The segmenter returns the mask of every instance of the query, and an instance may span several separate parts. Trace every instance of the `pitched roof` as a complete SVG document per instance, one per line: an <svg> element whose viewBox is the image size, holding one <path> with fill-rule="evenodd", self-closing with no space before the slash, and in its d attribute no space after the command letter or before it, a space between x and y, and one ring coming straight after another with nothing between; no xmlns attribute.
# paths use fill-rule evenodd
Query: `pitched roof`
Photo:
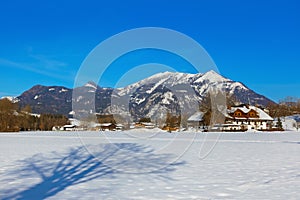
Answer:
<svg viewBox="0 0 300 200"><path fill-rule="evenodd" d="M274 119L271 117L265 112L261 109L257 107L253 106L247 106L249 107L243 106L239 107L233 107L227 111L230 113L233 113L237 110L241 110L242 112L247 113L251 111L252 110L256 111L257 112L259 117L258 119L263 120L273 121Z"/></svg>
<svg viewBox="0 0 300 200"><path fill-rule="evenodd" d="M196 122L203 121L203 119L204 113L199 111L197 111L197 112L192 115L192 116L188 118L188 121L192 122Z"/></svg>

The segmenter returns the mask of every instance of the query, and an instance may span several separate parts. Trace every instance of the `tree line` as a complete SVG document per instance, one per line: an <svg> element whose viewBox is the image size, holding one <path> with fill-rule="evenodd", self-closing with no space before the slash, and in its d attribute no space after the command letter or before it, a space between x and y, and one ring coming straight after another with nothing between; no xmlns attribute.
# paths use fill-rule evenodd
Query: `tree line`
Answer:
<svg viewBox="0 0 300 200"><path fill-rule="evenodd" d="M45 114L37 115L33 115L30 106L28 105L22 108L19 107L17 103L14 103L9 100L5 98L0 100L0 132L7 132L30 131L38 131L36 130L47 131L51 130L55 126L62 126L68 124L68 118L63 115Z"/></svg>

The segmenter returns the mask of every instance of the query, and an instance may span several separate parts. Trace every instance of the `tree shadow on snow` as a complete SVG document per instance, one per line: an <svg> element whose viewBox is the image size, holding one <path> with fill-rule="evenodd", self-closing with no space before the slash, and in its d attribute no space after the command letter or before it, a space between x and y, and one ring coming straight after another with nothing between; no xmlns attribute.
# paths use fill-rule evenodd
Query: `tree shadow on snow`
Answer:
<svg viewBox="0 0 300 200"><path fill-rule="evenodd" d="M131 143L122 143L118 144L105 144L86 147L71 148L67 153L60 154L54 151L51 155L46 156L42 154L38 154L21 161L22 168L12 172L20 179L24 179L32 177L36 177L36 173L42 181L22 191L18 191L18 187L5 192L7 196L1 199L44 199L53 196L71 186L87 182L99 178L110 177L112 178L119 174L145 174L151 178L169 178L167 173L174 171L179 166L184 164L184 162L171 162L175 158L170 154L156 154L152 148Z"/></svg>

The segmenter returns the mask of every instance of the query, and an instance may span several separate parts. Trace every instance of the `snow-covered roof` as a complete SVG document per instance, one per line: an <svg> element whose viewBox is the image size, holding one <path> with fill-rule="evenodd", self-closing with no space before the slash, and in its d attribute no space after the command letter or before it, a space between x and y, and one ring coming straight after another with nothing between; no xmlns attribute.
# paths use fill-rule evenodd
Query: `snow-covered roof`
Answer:
<svg viewBox="0 0 300 200"><path fill-rule="evenodd" d="M156 124L149 122L142 122L143 125L148 126L154 126Z"/></svg>
<svg viewBox="0 0 300 200"><path fill-rule="evenodd" d="M245 106L241 107L231 107L233 108L229 109L229 113L233 113L238 110L240 110L244 113L247 113L251 110L249 106L248 108Z"/></svg>
<svg viewBox="0 0 300 200"><path fill-rule="evenodd" d="M101 123L98 125L106 127L108 126L111 126L113 124L111 123Z"/></svg>
<svg viewBox="0 0 300 200"><path fill-rule="evenodd" d="M227 111L230 113L234 113L237 110L241 110L242 112L247 113L251 111L252 110L256 111L257 112L259 117L258 119L263 120L273 121L274 119L261 109L257 107L253 106L243 106L239 107L233 107ZM252 119L256 119L258 118L254 118ZM251 119L253 118L248 118Z"/></svg>
<svg viewBox="0 0 300 200"><path fill-rule="evenodd" d="M274 119L261 109L260 108L256 108L255 106L255 112L256 110L259 114L259 118L263 120L268 120L273 121Z"/></svg>
<svg viewBox="0 0 300 200"><path fill-rule="evenodd" d="M67 128L73 128L77 125L65 125L62 127Z"/></svg>
<svg viewBox="0 0 300 200"><path fill-rule="evenodd" d="M69 118L69 120L72 125L79 126L81 125L81 122L78 120L73 118Z"/></svg>
<svg viewBox="0 0 300 200"><path fill-rule="evenodd" d="M196 122L203 121L203 119L204 113L199 111L197 111L197 112L192 115L192 116L188 118L188 121L192 122Z"/></svg>
<svg viewBox="0 0 300 200"><path fill-rule="evenodd" d="M27 113L32 116L40 118L38 117L42 116L39 114L31 113Z"/></svg>
<svg viewBox="0 0 300 200"><path fill-rule="evenodd" d="M75 111L71 111L70 110L69 115L75 115Z"/></svg>
<svg viewBox="0 0 300 200"><path fill-rule="evenodd" d="M112 125L112 123L91 123L90 126L91 127L95 128L98 127L108 127Z"/></svg>

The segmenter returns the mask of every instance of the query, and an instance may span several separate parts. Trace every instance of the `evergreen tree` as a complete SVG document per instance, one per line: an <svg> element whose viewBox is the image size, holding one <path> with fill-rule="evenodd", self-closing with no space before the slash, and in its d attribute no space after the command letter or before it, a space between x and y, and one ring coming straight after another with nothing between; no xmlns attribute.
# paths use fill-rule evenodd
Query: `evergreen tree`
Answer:
<svg viewBox="0 0 300 200"><path fill-rule="evenodd" d="M283 130L282 121L281 123L281 119L282 118L278 117L277 124L277 128L281 130Z"/></svg>

